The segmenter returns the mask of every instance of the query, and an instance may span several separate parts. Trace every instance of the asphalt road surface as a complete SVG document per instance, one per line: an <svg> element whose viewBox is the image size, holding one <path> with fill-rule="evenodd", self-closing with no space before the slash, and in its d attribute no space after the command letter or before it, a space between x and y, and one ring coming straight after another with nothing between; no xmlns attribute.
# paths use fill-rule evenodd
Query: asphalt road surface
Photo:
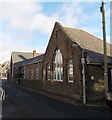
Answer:
<svg viewBox="0 0 112 120"><path fill-rule="evenodd" d="M3 100L2 105L2 117L5 118L111 118L112 116L111 114L101 111L95 110L89 107L76 105L69 104L61 101L56 100L40 94L36 93L33 92L22 87L18 85L13 84L5 82L3 82L3 89L5 90L6 96L5 100Z"/></svg>

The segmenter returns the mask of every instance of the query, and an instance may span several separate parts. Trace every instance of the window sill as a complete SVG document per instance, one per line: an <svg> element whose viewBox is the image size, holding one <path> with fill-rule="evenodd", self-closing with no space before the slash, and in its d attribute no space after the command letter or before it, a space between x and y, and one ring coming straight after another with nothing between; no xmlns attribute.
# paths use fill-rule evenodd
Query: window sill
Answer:
<svg viewBox="0 0 112 120"><path fill-rule="evenodd" d="M63 82L63 80L55 80L53 81L59 82Z"/></svg>
<svg viewBox="0 0 112 120"><path fill-rule="evenodd" d="M68 81L69 83L73 83L75 81Z"/></svg>

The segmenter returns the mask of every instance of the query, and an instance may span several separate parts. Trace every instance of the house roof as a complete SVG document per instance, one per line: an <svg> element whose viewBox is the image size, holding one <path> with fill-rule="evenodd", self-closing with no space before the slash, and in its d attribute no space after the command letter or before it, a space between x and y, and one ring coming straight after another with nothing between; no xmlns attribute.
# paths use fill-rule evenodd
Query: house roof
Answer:
<svg viewBox="0 0 112 120"><path fill-rule="evenodd" d="M0 68L1 67L5 66L5 64L0 64Z"/></svg>
<svg viewBox="0 0 112 120"><path fill-rule="evenodd" d="M71 40L72 41L74 42L72 43L78 44L78 48L80 48L80 51L83 47L84 49L87 53L87 58L89 63L104 63L103 46L103 40L102 40L95 36L83 30L79 29L65 27L61 26L61 24L57 22L55 23L59 26L61 27L59 28L63 29L61 30L67 34L67 35ZM112 44L107 43L107 62L112 64Z"/></svg>
<svg viewBox="0 0 112 120"><path fill-rule="evenodd" d="M96 53L96 52L85 49L85 52L87 52L87 59L88 63L104 63L104 55L99 53ZM107 63L111 63L112 65L112 57L108 56L107 57Z"/></svg>
<svg viewBox="0 0 112 120"><path fill-rule="evenodd" d="M6 73L6 70L10 68L9 63L7 61L6 63L0 64L0 73L2 70L2 73Z"/></svg>
<svg viewBox="0 0 112 120"><path fill-rule="evenodd" d="M0 64L0 68L4 68L8 66L9 66L9 62L5 62L7 63Z"/></svg>
<svg viewBox="0 0 112 120"><path fill-rule="evenodd" d="M83 30L79 29L71 28L63 27L68 35L70 36L71 40L75 42L79 45L81 46L79 47L84 47L84 49L89 49L87 50L93 51L97 53L103 54L103 40L102 40L87 32ZM107 43L107 54L108 56L112 56L112 51L111 53L112 48L112 44Z"/></svg>
<svg viewBox="0 0 112 120"><path fill-rule="evenodd" d="M25 60L29 59L33 57L33 53L31 52L12 52L12 57L13 63L21 62L22 61L27 61ZM37 53L37 57L39 55L41 55L41 53Z"/></svg>
<svg viewBox="0 0 112 120"><path fill-rule="evenodd" d="M38 56L37 56L33 58L29 59L26 61L25 60L25 64L28 64L37 62L43 60L45 54L43 54Z"/></svg>
<svg viewBox="0 0 112 120"><path fill-rule="evenodd" d="M39 55L33 58L27 59L27 60L15 63L14 62L14 66L21 66L34 63L39 61L43 60L44 54L40 55Z"/></svg>

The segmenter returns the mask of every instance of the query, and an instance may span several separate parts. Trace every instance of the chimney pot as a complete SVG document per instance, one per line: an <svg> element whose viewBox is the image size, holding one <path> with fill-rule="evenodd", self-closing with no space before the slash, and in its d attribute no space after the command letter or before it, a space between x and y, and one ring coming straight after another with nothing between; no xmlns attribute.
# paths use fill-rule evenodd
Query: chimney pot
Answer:
<svg viewBox="0 0 112 120"><path fill-rule="evenodd" d="M33 50L33 57L36 57L36 50Z"/></svg>

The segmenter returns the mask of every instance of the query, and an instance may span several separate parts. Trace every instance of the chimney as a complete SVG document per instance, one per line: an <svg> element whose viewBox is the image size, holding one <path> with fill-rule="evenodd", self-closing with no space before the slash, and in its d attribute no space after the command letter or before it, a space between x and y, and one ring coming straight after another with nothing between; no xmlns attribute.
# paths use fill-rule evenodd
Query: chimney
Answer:
<svg viewBox="0 0 112 120"><path fill-rule="evenodd" d="M33 50L33 57L36 57L36 50Z"/></svg>

